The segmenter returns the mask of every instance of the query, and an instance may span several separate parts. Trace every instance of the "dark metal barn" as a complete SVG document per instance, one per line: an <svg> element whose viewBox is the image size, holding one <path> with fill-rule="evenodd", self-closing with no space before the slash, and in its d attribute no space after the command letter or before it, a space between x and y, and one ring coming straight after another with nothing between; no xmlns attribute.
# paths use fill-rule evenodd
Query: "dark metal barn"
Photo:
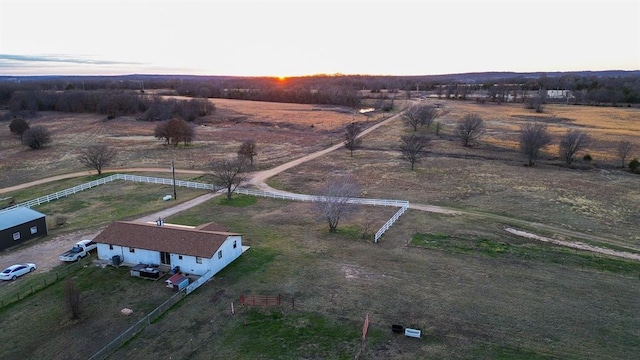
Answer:
<svg viewBox="0 0 640 360"><path fill-rule="evenodd" d="M47 234L46 218L44 214L26 207L18 207L8 210L0 211L0 251L33 238L43 236Z"/></svg>

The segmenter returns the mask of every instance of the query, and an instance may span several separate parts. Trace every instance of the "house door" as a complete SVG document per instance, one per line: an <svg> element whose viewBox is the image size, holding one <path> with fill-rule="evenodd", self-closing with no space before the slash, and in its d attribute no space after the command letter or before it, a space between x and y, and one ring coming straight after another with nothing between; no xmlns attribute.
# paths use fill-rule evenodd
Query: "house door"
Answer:
<svg viewBox="0 0 640 360"><path fill-rule="evenodd" d="M170 265L171 265L171 260L170 253L164 252L160 252L161 264Z"/></svg>

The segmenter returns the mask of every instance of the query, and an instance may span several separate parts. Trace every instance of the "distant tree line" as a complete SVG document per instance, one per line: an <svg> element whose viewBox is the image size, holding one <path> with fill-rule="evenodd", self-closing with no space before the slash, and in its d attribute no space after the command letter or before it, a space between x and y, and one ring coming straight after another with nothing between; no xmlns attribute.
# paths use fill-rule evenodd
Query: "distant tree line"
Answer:
<svg viewBox="0 0 640 360"><path fill-rule="evenodd" d="M40 111L56 111L76 113L94 113L103 114L110 118L125 115L143 114L138 119L153 121L161 121L176 117L189 121L212 113L215 109L214 104L206 99L193 99L187 100L167 99L157 96L144 96L135 92L120 90L95 90L89 91L77 90L55 91L33 90L20 90L14 92L8 101L7 107L12 116L20 115L27 116Z"/></svg>
<svg viewBox="0 0 640 360"><path fill-rule="evenodd" d="M423 76L387 76L335 74L293 77L282 80L272 77L192 76L186 75L152 75L65 77L27 77L5 81L0 77L0 103L5 107L18 91L42 93L38 98L42 106L51 106L52 99L42 99L46 95L80 91L97 93L101 90L119 91L126 94L143 94L150 89L167 91L167 95L178 95L197 98L222 98L281 102L359 106L365 90L372 94L381 92L396 93L400 90L435 94L441 98L468 99L476 92L482 91L487 101L496 102L514 101L525 102L528 94L545 89L569 90L572 94L570 104L603 105L640 104L640 72L636 71L531 73L477 73ZM35 96L27 96L25 107L35 107L29 100ZM67 102L74 103L70 99L79 95L68 95Z"/></svg>

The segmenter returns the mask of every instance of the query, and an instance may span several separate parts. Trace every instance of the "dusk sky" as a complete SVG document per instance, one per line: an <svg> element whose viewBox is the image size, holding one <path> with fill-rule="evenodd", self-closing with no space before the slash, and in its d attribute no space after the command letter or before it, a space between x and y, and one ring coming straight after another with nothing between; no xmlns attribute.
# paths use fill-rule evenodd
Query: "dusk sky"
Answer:
<svg viewBox="0 0 640 360"><path fill-rule="evenodd" d="M283 1L267 0L108 0L63 1L59 0L0 0L0 75L68 75L180 74L255 76L291 76L325 74L422 75L493 71L535 72L598 70L640 70L640 0L579 1L575 0L500 1L412 0L312 0Z"/></svg>

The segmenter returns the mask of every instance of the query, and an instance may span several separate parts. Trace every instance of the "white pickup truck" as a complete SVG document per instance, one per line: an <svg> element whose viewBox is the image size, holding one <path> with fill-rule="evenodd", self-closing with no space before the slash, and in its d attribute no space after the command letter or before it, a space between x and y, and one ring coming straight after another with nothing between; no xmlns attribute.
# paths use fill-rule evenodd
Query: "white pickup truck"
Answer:
<svg viewBox="0 0 640 360"><path fill-rule="evenodd" d="M59 256L59 260L67 262L72 262L84 257L89 254L90 251L97 248L97 244L91 240L81 240L74 245L73 248L65 252Z"/></svg>

